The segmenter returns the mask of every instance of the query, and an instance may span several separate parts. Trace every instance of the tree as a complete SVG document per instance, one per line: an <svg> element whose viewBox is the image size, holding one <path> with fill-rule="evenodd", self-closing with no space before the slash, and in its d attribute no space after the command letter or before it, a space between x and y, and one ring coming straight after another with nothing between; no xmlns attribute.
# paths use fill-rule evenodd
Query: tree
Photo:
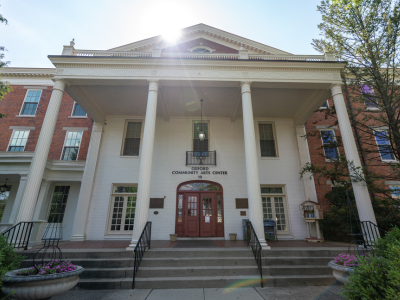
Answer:
<svg viewBox="0 0 400 300"><path fill-rule="evenodd" d="M339 156L331 167L308 164L301 171L302 176L310 172L317 178L328 178L334 183L351 189L351 181L365 181L370 192L378 224L388 222L400 224L400 219L398 207L399 203L400 190L390 190L384 182L389 181L400 180L400 164L394 161L400 161L400 87L399 75L400 20L400 0L323 0L317 10L322 14L322 22L319 26L322 38L313 40L312 45L318 52L330 51L334 53L336 60L348 62L341 75L344 85L344 94L348 101L348 111L354 131L359 152L363 159L363 169L355 168L353 162L349 161L343 156ZM332 126L338 124L334 105L329 109L324 110L323 119L332 121ZM342 145L339 137L336 141L332 140L320 148L336 149ZM320 131L308 132L307 137L321 135ZM381 158L387 162L387 166L382 170ZM355 172L354 176L349 174L349 168Z"/></svg>
<svg viewBox="0 0 400 300"><path fill-rule="evenodd" d="M3 100L4 96L11 91L11 87L7 83L0 80L0 101ZM0 69L8 65L10 63L6 61L4 61L4 53L3 53L5 50L4 46L0 46ZM8 23L7 19L3 17L4 16L0 14L0 23L7 25ZM5 115L0 112L0 119L4 117Z"/></svg>

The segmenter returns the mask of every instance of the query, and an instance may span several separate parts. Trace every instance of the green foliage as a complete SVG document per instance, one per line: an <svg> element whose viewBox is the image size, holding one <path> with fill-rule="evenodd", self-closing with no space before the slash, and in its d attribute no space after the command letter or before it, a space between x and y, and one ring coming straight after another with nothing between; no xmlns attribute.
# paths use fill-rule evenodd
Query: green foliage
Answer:
<svg viewBox="0 0 400 300"><path fill-rule="evenodd" d="M376 244L377 250L381 256L360 257L358 261L358 265L355 269L355 272L348 277L350 283L346 283L342 290L345 298L351 300L378 299L400 299L400 231L398 228L394 228L385 238L379 240Z"/></svg>
<svg viewBox="0 0 400 300"><path fill-rule="evenodd" d="M4 82L0 80L0 101L3 100L4 96L8 93L11 92L12 89L7 82ZM0 68L2 68L8 65L9 62L3 60L4 58L4 53L3 53L5 50L4 46L0 46ZM3 17L4 16L0 14L0 23L4 23L6 26L8 23L7 19ZM0 119L6 116L0 112Z"/></svg>
<svg viewBox="0 0 400 300"><path fill-rule="evenodd" d="M0 233L0 290L2 285L1 278L8 272L19 268L22 260L24 259L24 257L15 252L12 246L8 243L6 238L2 235ZM1 293L0 296L1 298Z"/></svg>

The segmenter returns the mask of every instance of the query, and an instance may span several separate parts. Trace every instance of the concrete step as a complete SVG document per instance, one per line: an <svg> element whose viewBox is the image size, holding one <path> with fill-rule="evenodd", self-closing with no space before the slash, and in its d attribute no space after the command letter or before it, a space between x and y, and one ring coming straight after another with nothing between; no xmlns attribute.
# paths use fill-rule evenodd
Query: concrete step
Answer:
<svg viewBox="0 0 400 300"><path fill-rule="evenodd" d="M258 276L259 272L257 266L203 266L193 267L194 266L187 267L147 267L141 266L137 274L137 278L167 277L176 277L178 274L180 277L184 277L215 276L236 276L240 275L251 276Z"/></svg>
<svg viewBox="0 0 400 300"><path fill-rule="evenodd" d="M270 276L281 276L304 275L328 275L332 274L332 269L326 265L327 266L319 265L313 265L315 266L306 265L292 266L284 265L282 266L273 266L263 267L263 275Z"/></svg>
<svg viewBox="0 0 400 300"><path fill-rule="evenodd" d="M322 248L318 248L304 249L305 248L297 249L290 249L284 248L267 250L263 250L263 257L333 257L337 256L341 253L348 253L348 248L340 247L336 248L330 248L326 249Z"/></svg>
<svg viewBox="0 0 400 300"><path fill-rule="evenodd" d="M118 258L116 259L70 259L72 263L81 266L86 269L87 268L121 268L133 266L134 262L134 259L130 258L129 259L123 258ZM22 262L21 267L25 268L27 267L31 267L32 265L32 260L26 260ZM46 263L50 260L45 260Z"/></svg>
<svg viewBox="0 0 400 300"><path fill-rule="evenodd" d="M167 259L161 258L147 258L145 254L140 267L184 267L215 266L255 266L256 264L254 257L208 257L186 258L171 258Z"/></svg>
<svg viewBox="0 0 400 300"><path fill-rule="evenodd" d="M132 287L132 278L83 278L79 280L77 284L73 289L98 290L119 289L131 289Z"/></svg>
<svg viewBox="0 0 400 300"><path fill-rule="evenodd" d="M74 250L69 249L65 250L62 250L62 260L85 259L87 258L92 259L100 258L98 259L113 258L133 258L134 256L133 252L119 249L110 249L106 251L102 249L98 250L97 249L85 250L78 250L80 249ZM24 252L23 254L27 259L31 259L35 256L36 252ZM45 257L45 258L49 258L50 254Z"/></svg>
<svg viewBox="0 0 400 300"><path fill-rule="evenodd" d="M262 258L263 264L264 265L268 266L287 265L327 265L330 260L332 260L332 257L269 257L265 258Z"/></svg>
<svg viewBox="0 0 400 300"><path fill-rule="evenodd" d="M186 258L211 257L215 258L220 257L247 257L251 255L251 253L248 248L241 248L237 249L233 248L228 249L220 248L214 248L210 249L176 249L166 250L162 249L158 250L153 250L151 249L146 251L145 257L148 258Z"/></svg>

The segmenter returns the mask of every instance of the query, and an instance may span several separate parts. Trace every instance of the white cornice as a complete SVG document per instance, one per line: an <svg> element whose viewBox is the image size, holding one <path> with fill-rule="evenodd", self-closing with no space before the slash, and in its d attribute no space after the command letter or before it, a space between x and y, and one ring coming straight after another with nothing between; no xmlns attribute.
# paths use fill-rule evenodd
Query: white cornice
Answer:
<svg viewBox="0 0 400 300"><path fill-rule="evenodd" d="M50 78L54 76L56 69L54 68L3 68L1 69L0 70L0 76L3 77L37 77L41 78L46 77Z"/></svg>

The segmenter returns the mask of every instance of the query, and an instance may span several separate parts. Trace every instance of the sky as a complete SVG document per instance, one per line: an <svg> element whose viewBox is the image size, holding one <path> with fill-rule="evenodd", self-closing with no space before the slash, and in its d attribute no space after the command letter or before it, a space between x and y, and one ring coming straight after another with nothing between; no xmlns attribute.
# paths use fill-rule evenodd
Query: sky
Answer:
<svg viewBox="0 0 400 300"><path fill-rule="evenodd" d="M105 50L173 31L200 23L206 24L231 33L295 54L318 54L311 46L312 39L319 37L318 24L322 21L317 6L322 0L163 0L71 0L67 1L53 0L0 0L0 12L8 21L8 25L0 25L0 45L6 47L5 60L10 61L9 67L54 67L46 56L51 55L60 55L64 45L68 45L74 37L76 49Z"/></svg>

